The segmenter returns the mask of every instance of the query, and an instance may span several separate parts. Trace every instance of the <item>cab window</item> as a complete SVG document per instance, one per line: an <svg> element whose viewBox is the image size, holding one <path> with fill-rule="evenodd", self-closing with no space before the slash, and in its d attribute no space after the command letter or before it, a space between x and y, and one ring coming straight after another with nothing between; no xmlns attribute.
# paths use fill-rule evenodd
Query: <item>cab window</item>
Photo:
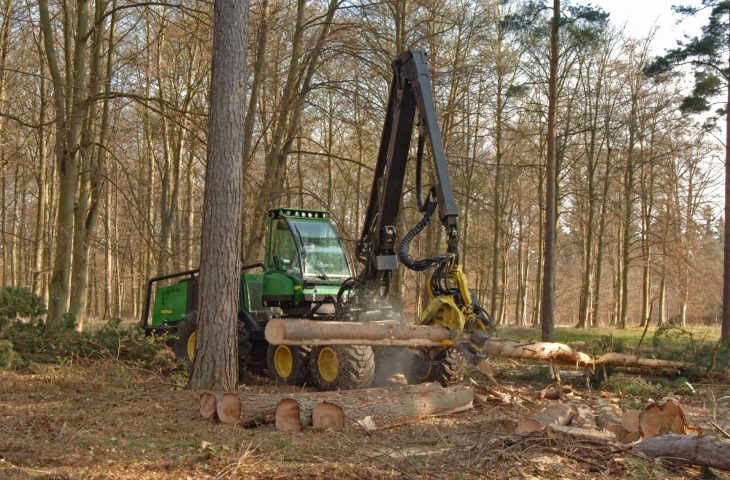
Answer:
<svg viewBox="0 0 730 480"><path fill-rule="evenodd" d="M284 219L273 220L272 231L271 266L277 270L299 274L301 273L301 267L299 255L292 233Z"/></svg>

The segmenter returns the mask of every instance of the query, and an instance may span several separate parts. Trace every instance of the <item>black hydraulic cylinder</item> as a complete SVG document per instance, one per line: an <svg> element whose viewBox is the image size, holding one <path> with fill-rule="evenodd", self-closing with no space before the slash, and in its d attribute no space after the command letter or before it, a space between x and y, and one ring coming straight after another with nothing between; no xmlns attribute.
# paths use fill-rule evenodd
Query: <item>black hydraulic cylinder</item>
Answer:
<svg viewBox="0 0 730 480"><path fill-rule="evenodd" d="M422 50L409 50L400 55L393 63L393 75L389 93L388 108L382 134L372 188L361 238L358 244L358 259L366 265L363 273L366 280L375 279L381 271L397 269L395 231L402 196L408 156L417 112L419 124L423 134L428 137L436 179L435 188L440 220L448 235L449 253L456 254L457 220L458 213L450 178L432 92L427 64L427 53Z"/></svg>

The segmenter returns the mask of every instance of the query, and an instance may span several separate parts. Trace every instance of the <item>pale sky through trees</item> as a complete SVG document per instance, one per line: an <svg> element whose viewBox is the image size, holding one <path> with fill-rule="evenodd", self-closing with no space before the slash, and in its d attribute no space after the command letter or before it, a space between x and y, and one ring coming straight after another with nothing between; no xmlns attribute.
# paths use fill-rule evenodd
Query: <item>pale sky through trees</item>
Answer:
<svg viewBox="0 0 730 480"><path fill-rule="evenodd" d="M653 44L655 54L662 54L667 49L676 47L677 41L681 39L684 34L695 35L700 34L700 27L705 23L707 16L704 12L698 13L695 18L687 17L672 12L672 5L701 6L701 0L593 0L591 3L601 7L610 14L612 22L618 26L625 25L627 34L639 38L646 36L655 24L657 28ZM677 20L682 20L680 24L676 24Z"/></svg>

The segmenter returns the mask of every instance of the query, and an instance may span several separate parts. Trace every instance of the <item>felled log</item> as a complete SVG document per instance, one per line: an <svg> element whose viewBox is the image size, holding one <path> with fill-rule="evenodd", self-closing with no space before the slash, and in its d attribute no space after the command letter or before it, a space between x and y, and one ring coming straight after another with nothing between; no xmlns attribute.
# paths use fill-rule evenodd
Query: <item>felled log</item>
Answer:
<svg viewBox="0 0 730 480"><path fill-rule="evenodd" d="M686 419L679 403L671 399L665 399L661 404L655 403L649 403L641 412L639 418L639 429L644 440L657 436L669 434L686 434Z"/></svg>
<svg viewBox="0 0 730 480"><path fill-rule="evenodd" d="M222 423L237 424L244 427L250 427L263 424L275 423L277 407L283 399L292 399L298 402L307 399L316 399L316 401L309 404L309 408L304 410L303 425L311 425L311 408L318 402L349 394L345 391L321 392L275 393L274 394L239 392L201 392L201 416L210 419L219 419ZM373 388L369 389L356 390L361 396L377 398L394 389L390 388ZM437 383L424 383L405 387L416 393L443 388ZM208 412L211 402L215 402L216 414L213 418L203 412ZM221 398L224 404L219 405Z"/></svg>
<svg viewBox="0 0 730 480"><path fill-rule="evenodd" d="M632 355L613 352L609 352L594 359L594 365L601 365L621 367L635 367L661 369L685 369L691 367L692 363L650 358L643 358L636 355Z"/></svg>
<svg viewBox="0 0 730 480"><path fill-rule="evenodd" d="M595 409L595 419L596 425L600 428L605 428L611 425L621 424L622 420L622 415L620 407L613 403L602 401L598 403Z"/></svg>
<svg viewBox="0 0 730 480"><path fill-rule="evenodd" d="M515 430L515 434L522 434L534 432L542 430L546 427L555 425L559 425L563 426L569 424L575 414L575 410L570 405L559 403L551 406L519 422Z"/></svg>
<svg viewBox="0 0 730 480"><path fill-rule="evenodd" d="M654 458L679 459L693 464L730 471L730 441L706 436L701 437L695 436L669 434L646 439L634 445L632 451Z"/></svg>
<svg viewBox="0 0 730 480"><path fill-rule="evenodd" d="M414 422L430 416L455 413L471 409L473 405L473 394L470 388L458 386L444 388L435 383L418 385L332 392L322 392L292 396L277 409L277 428L295 432L299 421L303 425L302 419L311 418L312 427L339 429L347 427L358 426L369 432L385 429ZM293 409L290 400L298 402L297 416L292 414ZM279 409L283 410L280 415Z"/></svg>
<svg viewBox="0 0 730 480"><path fill-rule="evenodd" d="M366 323L326 321L317 321L298 319L289 319L273 318L266 324L265 335L268 342L275 345L367 345L390 346L450 346L454 344L451 331L444 327L404 324L390 324L371 322Z"/></svg>
<svg viewBox="0 0 730 480"><path fill-rule="evenodd" d="M601 431L593 429L577 427L570 425L551 425L546 427L551 431L572 436L578 438L586 440L608 442L612 442L616 440L616 438L614 434L608 431Z"/></svg>
<svg viewBox="0 0 730 480"><path fill-rule="evenodd" d="M467 336L456 334L445 327L403 324L318 321L298 319L273 319L268 322L265 331L267 342L276 345L334 345L338 344L355 345L428 347L443 346L452 346L461 341L466 340ZM607 354L596 358L582 352L577 351L565 344L550 342L521 343L507 340L489 340L483 347L483 351L487 356L550 362L554 364L570 365L587 368L594 368L599 365L638 366L654 368L664 368L683 369L692 365L685 362L651 359L643 359L635 356L615 353Z"/></svg>

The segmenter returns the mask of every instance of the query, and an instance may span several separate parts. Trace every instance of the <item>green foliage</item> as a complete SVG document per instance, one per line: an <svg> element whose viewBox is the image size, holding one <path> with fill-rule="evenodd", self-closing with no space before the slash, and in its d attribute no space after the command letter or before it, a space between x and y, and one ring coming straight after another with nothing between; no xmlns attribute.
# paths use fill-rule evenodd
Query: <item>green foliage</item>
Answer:
<svg viewBox="0 0 730 480"><path fill-rule="evenodd" d="M726 20L728 9L728 1L703 0L703 7L685 6L674 7L675 12L685 15L692 16L705 8L710 8L710 15L707 24L703 26L701 35L690 39L683 43L678 42L678 48L670 50L664 55L656 58L645 68L645 74L659 80L676 75L682 65L691 65L694 70L695 82L693 90L683 101L679 109L686 113L701 113L709 110L712 105L712 99L720 93L728 85L727 42L729 26ZM725 114L723 110L716 112L719 116Z"/></svg>
<svg viewBox="0 0 730 480"><path fill-rule="evenodd" d="M9 321L21 317L33 320L37 319L46 312L45 306L40 298L29 290L25 288L15 287L0 287L0 328Z"/></svg>
<svg viewBox="0 0 730 480"><path fill-rule="evenodd" d="M14 368L18 361L18 357L17 353L13 350L13 345L10 341L6 340L0 340L0 369L7 369Z"/></svg>
<svg viewBox="0 0 730 480"><path fill-rule="evenodd" d="M18 368L31 362L44 363L58 363L77 358L113 358L164 373L169 373L182 367L169 349L165 348L164 338L145 335L141 329L134 325L124 325L119 318L112 319L101 328L92 332L78 332L75 328L75 322L72 316L66 316L60 326L48 330L40 320L24 321L10 321L0 331L0 368Z"/></svg>
<svg viewBox="0 0 730 480"><path fill-rule="evenodd" d="M650 382L642 377L630 376L626 376L622 374L616 374L611 376L608 380L602 383L601 388L605 390L620 394L646 397L654 395L659 391L661 387Z"/></svg>

